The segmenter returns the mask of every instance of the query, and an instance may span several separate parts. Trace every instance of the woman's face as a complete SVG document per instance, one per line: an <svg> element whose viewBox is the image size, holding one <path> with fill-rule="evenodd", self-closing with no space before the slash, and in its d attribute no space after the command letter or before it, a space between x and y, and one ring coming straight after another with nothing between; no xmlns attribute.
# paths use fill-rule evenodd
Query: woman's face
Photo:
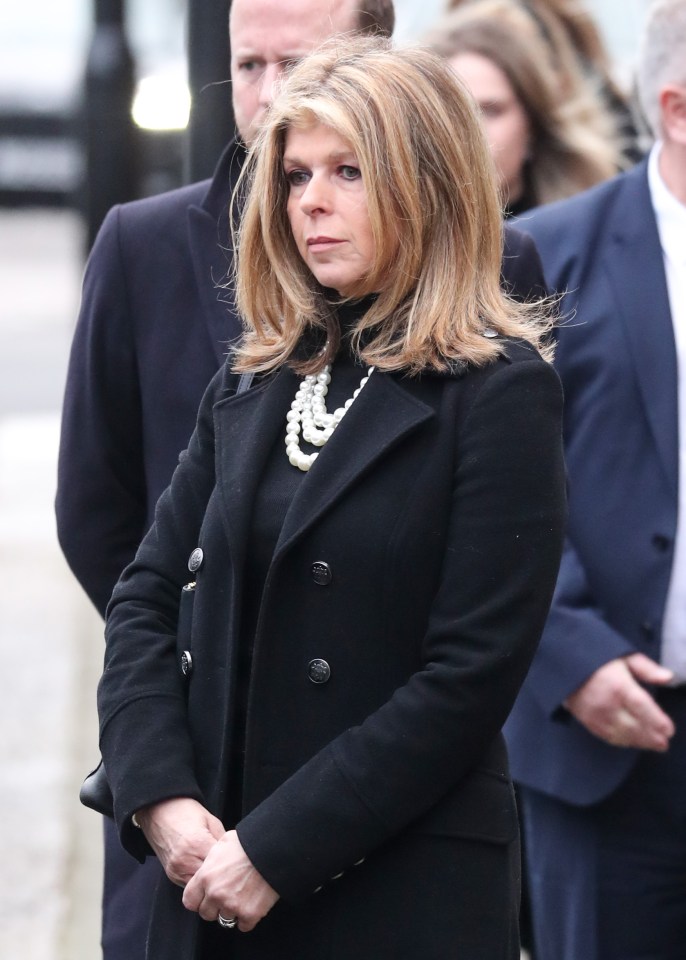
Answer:
<svg viewBox="0 0 686 960"><path fill-rule="evenodd" d="M499 177L503 196L510 203L516 202L524 192L524 165L530 149L530 125L524 109L504 72L490 60L478 54L460 53L451 58L449 62L454 71L466 85L479 106L486 134Z"/></svg>
<svg viewBox="0 0 686 960"><path fill-rule="evenodd" d="M294 238L301 256L319 283L336 290L344 296L353 291L357 282L369 273L374 261L375 248L368 208L366 191L355 154L350 145L330 128L320 124L302 128L292 128L287 132L283 164L288 186L287 212Z"/></svg>

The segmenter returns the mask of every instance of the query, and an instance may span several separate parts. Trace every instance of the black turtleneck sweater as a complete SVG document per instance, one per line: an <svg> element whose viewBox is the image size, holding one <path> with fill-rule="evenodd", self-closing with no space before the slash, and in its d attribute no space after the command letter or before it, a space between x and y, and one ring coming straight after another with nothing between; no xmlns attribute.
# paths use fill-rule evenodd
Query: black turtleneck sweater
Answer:
<svg viewBox="0 0 686 960"><path fill-rule="evenodd" d="M290 463L286 454L285 435L289 406L283 410L283 422L267 460L254 500L245 570L241 640L234 711L235 735L230 782L237 787L242 782L245 742L245 725L252 654L265 581L279 536L292 501L301 484L306 483L308 474ZM341 344L331 370L331 380L326 398L327 409L331 412L353 395L367 369L351 352L350 332L371 301L364 301L345 304L338 309L337 316L341 330ZM230 794L230 809L226 812L232 824L240 818L240 789L231 789ZM316 450L299 437L302 451L309 454ZM335 432L326 445L336 442ZM316 470L316 459L310 470Z"/></svg>

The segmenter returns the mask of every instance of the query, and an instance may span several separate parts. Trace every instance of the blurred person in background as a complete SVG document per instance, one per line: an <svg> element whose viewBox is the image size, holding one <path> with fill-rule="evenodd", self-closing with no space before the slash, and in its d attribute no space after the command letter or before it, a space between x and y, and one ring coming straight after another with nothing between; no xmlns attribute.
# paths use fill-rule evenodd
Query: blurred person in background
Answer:
<svg viewBox="0 0 686 960"><path fill-rule="evenodd" d="M642 157L641 139L630 99L621 89L612 74L608 55L598 28L592 16L579 0L511 0L529 15L539 37L545 43L548 53L547 60L550 67L557 74L562 100L576 115L576 120L601 139L619 140L624 166L638 161ZM448 0L448 10L489 3L489 0ZM608 127L608 115L612 122Z"/></svg>
<svg viewBox="0 0 686 960"><path fill-rule="evenodd" d="M635 114L630 98L623 91L613 75L610 58L595 19L585 4L577 0L523 0L534 15L538 16L545 31L552 35L556 25L561 26L575 51L583 70L594 82L609 108L616 116L623 142L624 150L628 159L638 161L642 157Z"/></svg>
<svg viewBox="0 0 686 960"><path fill-rule="evenodd" d="M155 503L169 481L180 452L187 446L203 392L242 329L225 279L231 271L233 255L228 211L232 194L250 143L272 98L274 87L291 65L330 35L357 31L391 35L394 23L393 0L232 0L230 19L232 98L239 135L221 157L213 178L155 197L115 207L106 218L95 243L85 273L82 303L71 352L63 412L56 505L58 533L65 557L85 591L103 616L114 585L152 522ZM103 908L103 947L105 960L143 960L152 893L161 871L154 858L142 866L122 850L112 824L106 821ZM509 291L522 299L543 288L542 273L532 240L512 227L506 231L502 279Z"/></svg>
<svg viewBox="0 0 686 960"><path fill-rule="evenodd" d="M563 93L558 75L551 66L549 52L537 26L528 11L512 0L482 0L464 5L445 16L424 39L431 48L446 59L470 90L480 108L487 135L500 177L503 203L506 215L511 216L537 205L568 197L613 176L622 162L618 138L612 136L613 125L601 102L582 86L577 96L586 98L583 110ZM594 110L597 122L589 127L588 118ZM603 138L596 133L604 124L607 132Z"/></svg>
<svg viewBox="0 0 686 960"><path fill-rule="evenodd" d="M648 159L629 172L572 199L535 210L522 220L539 246L549 287L563 295L556 359L565 394L565 443L570 502L568 536L551 612L538 653L508 723L507 737L524 816L536 946L538 960L683 960L686 931L686 545L686 163L686 0L659 0L650 6L637 67L641 102L657 139Z"/></svg>
<svg viewBox="0 0 686 960"><path fill-rule="evenodd" d="M392 50L386 41L357 39L330 43L295 67L272 105L247 163L248 186L237 245L236 304L246 323L246 337L206 391L190 446L156 508L154 524L117 585L108 610L105 667L98 693L103 757L110 776L121 843L137 858L156 852L167 871L156 896L148 944L148 960L324 960L518 959L519 855L515 807L500 730L535 650L554 586L563 536L565 508L560 381L538 352L551 323L544 308L516 304L499 289L503 230L493 166L473 103L444 62L426 50ZM240 372L257 376L254 388L236 395Z"/></svg>

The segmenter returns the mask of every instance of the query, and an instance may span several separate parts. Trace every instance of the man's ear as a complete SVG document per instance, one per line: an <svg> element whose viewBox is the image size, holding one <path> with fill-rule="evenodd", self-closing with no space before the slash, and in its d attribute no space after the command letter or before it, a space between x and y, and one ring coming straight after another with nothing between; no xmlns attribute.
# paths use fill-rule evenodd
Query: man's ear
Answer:
<svg viewBox="0 0 686 960"><path fill-rule="evenodd" d="M662 88L660 92L660 105L662 124L665 138L686 147L686 87L675 84L670 84Z"/></svg>

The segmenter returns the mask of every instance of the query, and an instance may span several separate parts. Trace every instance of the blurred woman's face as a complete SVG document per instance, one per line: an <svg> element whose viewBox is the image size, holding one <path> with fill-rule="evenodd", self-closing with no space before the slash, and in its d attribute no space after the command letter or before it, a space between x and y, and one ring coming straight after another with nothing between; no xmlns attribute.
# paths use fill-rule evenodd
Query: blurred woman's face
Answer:
<svg viewBox="0 0 686 960"><path fill-rule="evenodd" d="M330 128L323 125L314 125L306 128L290 128L286 137L283 165L288 187L287 213L295 241L301 256L319 283L347 296L360 279L368 274L374 262L375 246L369 215L366 190L355 154L350 145Z"/></svg>
<svg viewBox="0 0 686 960"><path fill-rule="evenodd" d="M471 92L479 107L486 134L499 177L503 198L510 203L516 202L522 195L524 188L524 167L530 148L530 125L525 111L506 75L499 67L486 57L470 53L459 53L449 60L450 65Z"/></svg>

